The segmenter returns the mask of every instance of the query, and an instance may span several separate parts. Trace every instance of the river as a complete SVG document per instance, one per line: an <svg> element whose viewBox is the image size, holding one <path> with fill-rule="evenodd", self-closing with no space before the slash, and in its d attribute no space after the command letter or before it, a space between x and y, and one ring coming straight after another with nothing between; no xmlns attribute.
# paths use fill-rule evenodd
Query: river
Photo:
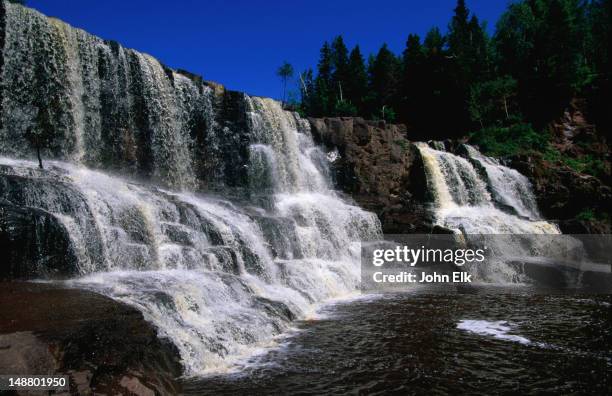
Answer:
<svg viewBox="0 0 612 396"><path fill-rule="evenodd" d="M244 363L241 371L185 381L186 394L197 394L426 394L456 393L483 394L609 394L612 389L612 332L612 296L545 294L533 293L527 288L470 287L450 294L429 294L425 288L421 292L366 296L343 303L330 304L319 311L316 320L304 320L296 323L296 329L275 348Z"/></svg>

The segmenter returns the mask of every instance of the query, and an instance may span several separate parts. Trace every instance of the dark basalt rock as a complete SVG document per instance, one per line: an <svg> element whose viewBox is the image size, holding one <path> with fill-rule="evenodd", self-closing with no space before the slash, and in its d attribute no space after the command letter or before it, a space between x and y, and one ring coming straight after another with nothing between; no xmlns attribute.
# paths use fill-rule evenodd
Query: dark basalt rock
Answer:
<svg viewBox="0 0 612 396"><path fill-rule="evenodd" d="M289 308L285 303L279 301L275 301L262 297L255 297L255 305L263 309L271 314L271 315L284 318L287 321L291 321L297 318L295 315Z"/></svg>
<svg viewBox="0 0 612 396"><path fill-rule="evenodd" d="M253 216L259 225L270 248L275 258L284 259L302 258L303 254L299 250L297 241L299 237L296 234L291 220L286 218L279 218L263 216Z"/></svg>
<svg viewBox="0 0 612 396"><path fill-rule="evenodd" d="M222 184L231 188L243 188L248 185L248 174L246 164L248 163L249 153L248 149L251 142L247 117L247 106L244 93L235 91L224 91L222 101L216 105L221 106L217 111L219 115L219 130L223 131L217 134L221 139L219 150L220 162L224 168Z"/></svg>
<svg viewBox="0 0 612 396"><path fill-rule="evenodd" d="M606 212L609 218L612 205L612 189L596 177L577 172L566 166L550 163L537 156L517 156L511 160L511 166L529 178L533 186L540 210L545 218L559 220L559 224L563 233L608 233L612 232L609 222L593 219L585 219L581 220L576 218L584 208L591 209L601 214Z"/></svg>
<svg viewBox="0 0 612 396"><path fill-rule="evenodd" d="M47 169L43 170L35 169L17 171L9 166L2 166L0 170L0 243L2 250L8 254L5 266L0 269L0 279L64 278L78 274L78 260L65 225L59 220L62 214L82 222L83 238L89 241L81 254L96 267L101 264L103 248L95 221L84 196L67 181L63 180L59 171Z"/></svg>
<svg viewBox="0 0 612 396"><path fill-rule="evenodd" d="M16 206L4 199L0 199L0 249L3 255L3 263L0 267L0 280L17 279L48 278L63 278L76 274L77 264L77 259L72 248L68 232L62 224L52 215L46 211L34 208Z"/></svg>
<svg viewBox="0 0 612 396"><path fill-rule="evenodd" d="M341 118L309 118L312 134L316 141L331 150L338 150L339 156L332 164L333 177L338 188L352 197L362 208L376 213L381 221L384 233L389 234L416 233L431 233L432 221L429 211L425 207L428 200L428 195L423 163L418 151L407 138L405 126L365 120L361 118L343 117Z"/></svg>
<svg viewBox="0 0 612 396"><path fill-rule="evenodd" d="M239 260L235 249L227 246L213 246L207 249L207 250L217 258L218 264L224 272L236 275L240 275L240 269Z"/></svg>
<svg viewBox="0 0 612 396"><path fill-rule="evenodd" d="M157 337L156 331L137 310L98 294L51 284L10 282L0 284L0 312L11 320L0 321L0 373L55 375L69 375L70 395L108 395L125 394L146 395L181 394L181 387L177 379L182 374L178 351L171 343Z"/></svg>

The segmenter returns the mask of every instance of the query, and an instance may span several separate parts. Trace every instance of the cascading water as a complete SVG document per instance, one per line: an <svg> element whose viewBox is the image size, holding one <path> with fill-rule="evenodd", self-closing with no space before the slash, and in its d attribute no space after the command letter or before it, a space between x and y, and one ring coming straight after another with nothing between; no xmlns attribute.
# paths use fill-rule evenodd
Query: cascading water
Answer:
<svg viewBox="0 0 612 396"><path fill-rule="evenodd" d="M526 177L515 170L502 165L496 159L482 155L480 152L470 145L463 145L470 159L484 170L488 179L494 201L513 211L520 216L533 220L541 219L535 197L532 191L530 182Z"/></svg>
<svg viewBox="0 0 612 396"><path fill-rule="evenodd" d="M185 75L169 69L150 56L122 47L117 42L103 40L25 7L2 1L4 37L1 95L2 109L0 116L1 149L3 153L19 157L32 155L34 148L26 138L31 133L40 135L42 156L57 158L97 168L111 169L153 180L172 188L189 190L213 184L223 184L227 165L220 157L224 146L234 142L224 141L222 134L236 132L229 123L217 118L213 111L214 93L198 77ZM207 152L202 151L206 142Z"/></svg>
<svg viewBox="0 0 612 396"><path fill-rule="evenodd" d="M558 227L541 219L537 207L529 182L523 175L498 163L492 158L486 157L470 146L464 145L470 155L469 159L444 151L434 149L425 143L420 142L416 145L423 159L429 187L434 197L434 212L436 219L440 225L469 234L526 234L559 233ZM472 161L476 162L485 169L484 175L478 171ZM507 213L499 208L500 205L512 213Z"/></svg>
<svg viewBox="0 0 612 396"><path fill-rule="evenodd" d="M267 147L269 175L278 174L277 165L294 168L292 177L268 179L266 183L275 185L279 192L268 197L270 207L265 208L187 193L179 193L129 182L123 179L64 162L47 162L48 170L39 171L35 162L3 158L0 163L14 174L27 178L29 185L20 185L24 193L10 197L15 204L42 209L52 214L68 231L81 277L70 282L74 285L93 288L112 297L138 307L159 329L162 336L169 337L179 348L188 374L220 369L268 342L272 336L286 330L290 319L305 315L314 303L353 292L359 285L359 240L379 237L379 226L375 216L345 203L321 183L324 179L311 159L314 148L311 139L294 128L299 119L270 100L252 99L269 113L255 111L257 116L269 121L268 116L283 117L287 124L282 133L304 143L295 147L296 151L277 151L261 142L258 147ZM267 130L272 139L279 130ZM290 156L295 164L285 161Z"/></svg>
<svg viewBox="0 0 612 396"><path fill-rule="evenodd" d="M316 303L355 292L359 284L359 241L382 237L377 217L345 202L333 191L327 157L313 142L308 122L282 108L278 102L226 90L188 73L171 70L150 56L98 38L22 6L2 1L0 5L2 55L0 65L0 172L0 208L4 213L17 213L17 224L25 216L36 222L32 230L42 242L25 261L38 276L64 277L75 287L88 287L138 308L180 351L187 376L229 368L239 359L271 343L273 336L286 330L293 318L306 316ZM557 227L540 219L527 179L467 146L468 159L419 144L431 192L435 195L435 217L441 225L467 233L558 233ZM45 162L43 171L31 160L39 149ZM44 233L50 229L57 234L51 239Z"/></svg>
<svg viewBox="0 0 612 396"><path fill-rule="evenodd" d="M535 234L560 234L558 226L541 219L528 179L516 171L501 165L495 160L485 156L469 145L463 145L467 159L443 150L434 149L425 143L420 142L415 144L423 160L429 189L433 196L432 210L437 224L463 234L469 239L479 240L481 245L489 245L492 259L487 267L475 266L470 270L482 280L502 283L522 281L513 267L507 265L509 260L544 254L552 257L563 252L567 256L567 252L577 248L577 241L556 239L556 246L549 246L551 239L529 237ZM511 238L500 237L500 233L517 235Z"/></svg>
<svg viewBox="0 0 612 396"><path fill-rule="evenodd" d="M345 202L331 190L327 158L313 143L308 123L275 101L212 88L197 78L168 69L151 57L95 37L26 8L3 1L5 34L2 71L0 147L0 193L3 204L29 208L49 216L69 238L69 256L74 259L68 283L93 289L138 308L179 349L187 375L225 369L243 357L270 343L273 336L287 329L292 318L305 316L315 303L356 292L359 282L359 240L381 237L377 217ZM36 150L26 136L38 133L46 170L39 170L36 162L18 158L31 158ZM36 265L43 268L46 262L42 252ZM200 195L202 191L216 192L216 197Z"/></svg>

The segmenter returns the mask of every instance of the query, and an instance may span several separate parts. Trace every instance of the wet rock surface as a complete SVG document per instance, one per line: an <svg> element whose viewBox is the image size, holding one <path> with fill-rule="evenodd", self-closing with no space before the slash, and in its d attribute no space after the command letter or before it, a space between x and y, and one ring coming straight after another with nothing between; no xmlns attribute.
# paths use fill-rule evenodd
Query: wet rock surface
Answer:
<svg viewBox="0 0 612 396"><path fill-rule="evenodd" d="M0 198L0 246L5 258L4 262L0 267L0 279L26 279L41 276L52 277L67 276L73 273L77 267L73 265L76 259L70 246L69 236L65 228L49 213L41 209L17 206Z"/></svg>
<svg viewBox="0 0 612 396"><path fill-rule="evenodd" d="M67 288L60 285L40 283L0 283L0 310L4 319L0 321L0 374L68 375L70 379L70 394L78 395L99 394L134 394L138 395L177 394L182 391L176 379L182 374L177 350L170 343L158 338L155 329L145 321L141 313L121 303L88 291Z"/></svg>

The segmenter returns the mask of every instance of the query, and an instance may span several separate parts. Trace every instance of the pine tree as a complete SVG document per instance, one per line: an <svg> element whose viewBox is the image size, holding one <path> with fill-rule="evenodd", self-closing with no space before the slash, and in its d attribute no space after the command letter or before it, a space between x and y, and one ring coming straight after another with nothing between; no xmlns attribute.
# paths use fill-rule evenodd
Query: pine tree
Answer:
<svg viewBox="0 0 612 396"><path fill-rule="evenodd" d="M332 88L333 84L332 75L333 71L332 56L332 52L329 44L325 42L320 51L320 57L318 65L318 73L314 84L313 111L313 115L320 116L330 115L333 107Z"/></svg>
<svg viewBox="0 0 612 396"><path fill-rule="evenodd" d="M317 78L319 78L328 86L332 85L333 67L332 50L327 40L323 45L320 51L320 57L318 65L318 73Z"/></svg>
<svg viewBox="0 0 612 396"><path fill-rule="evenodd" d="M345 86L349 76L348 69L349 58L348 60L348 50L343 40L342 36L338 36L333 40L331 48L332 50L332 65L333 69L332 76L332 85L329 87L333 90L334 101L336 102L344 100L343 90L347 88Z"/></svg>
<svg viewBox="0 0 612 396"><path fill-rule="evenodd" d="M468 48L467 59L469 65L470 83L481 80L491 72L492 66L491 64L492 58L490 51L489 38L486 33L485 27L481 25L477 17L474 14L469 21L468 29L470 36L470 44Z"/></svg>
<svg viewBox="0 0 612 396"><path fill-rule="evenodd" d="M423 88L423 93L419 100L421 106L417 115L416 124L422 134L421 138L433 138L453 136L460 134L457 127L458 120L457 115L461 110L461 104L457 105L457 99L454 95L454 88L456 84L450 71L453 59L445 49L446 39L435 26L427 34L423 42L424 62L420 82ZM445 117L440 117L440 112L444 112Z"/></svg>
<svg viewBox="0 0 612 396"><path fill-rule="evenodd" d="M595 0L590 3L587 15L588 19L587 36L585 43L586 60L591 67L593 80L587 96L591 109L592 118L601 130L605 133L608 142L612 141L612 113L609 109L612 102L612 65L610 61L610 39L612 35L612 0Z"/></svg>
<svg viewBox="0 0 612 396"><path fill-rule="evenodd" d="M415 34L410 34L407 40L405 49L402 58L402 80L400 86L401 91L400 96L399 120L406 123L415 125L420 109L420 104L424 91L423 82L424 50L421 44L419 36Z"/></svg>
<svg viewBox="0 0 612 396"><path fill-rule="evenodd" d="M415 34L409 34L406 44L406 47L403 53L403 63L405 72L422 62L423 53L423 49L420 41L420 37Z"/></svg>
<svg viewBox="0 0 612 396"><path fill-rule="evenodd" d="M441 35L439 28L435 27L428 31L424 40L424 47L429 56L438 56L442 54L446 39Z"/></svg>
<svg viewBox="0 0 612 396"><path fill-rule="evenodd" d="M609 80L612 73L612 66L610 63L610 43L612 23L612 0L595 0L590 3L587 9L587 18L588 22L587 31L587 40L585 44L585 57L590 63L592 68L597 74L598 79L604 77Z"/></svg>
<svg viewBox="0 0 612 396"><path fill-rule="evenodd" d="M383 108L398 111L398 120L408 124L428 138L462 136L480 126L489 127L510 126L518 121L532 123L537 130L558 115L573 95L589 95L589 103L595 103L596 111L606 126L610 124L609 99L611 70L609 56L610 28L610 0L518 0L510 5L498 21L493 39L488 38L485 24L470 12L464 0L458 0L445 37L435 26L427 34L422 42L417 35L409 35L404 52L399 60L384 44L375 56L369 55L366 68L363 55L357 45L347 56L347 50L341 35L322 46L316 79L310 75L308 94L302 94L303 108L314 115L351 114L355 112L364 117L384 117Z"/></svg>
<svg viewBox="0 0 612 396"><path fill-rule="evenodd" d="M368 92L368 77L364 59L361 53L359 46L357 44L350 53L348 64L348 78L347 78L345 94L347 99L356 106L358 114L362 115L366 114L366 110L365 105Z"/></svg>
<svg viewBox="0 0 612 396"><path fill-rule="evenodd" d="M458 57L462 56L464 54L466 45L469 40L469 31L468 24L469 10L468 10L464 0L458 0L456 8L454 10L454 14L449 25L448 42L449 49L451 56Z"/></svg>
<svg viewBox="0 0 612 396"><path fill-rule="evenodd" d="M584 8L579 0L531 0L511 5L499 20L494 40L500 72L511 76L518 82L519 100L521 108L529 121L535 124L536 128L540 128L551 119L559 115L572 96L589 83L591 72L584 52L586 26Z"/></svg>
<svg viewBox="0 0 612 396"><path fill-rule="evenodd" d="M475 15L471 16L464 0L458 0L449 28L448 38L449 66L448 72L451 76L452 83L446 91L452 111L451 116L455 118L456 127L459 132L467 132L472 125L468 112L468 105L470 98L470 92L472 85L485 79L485 72L489 70L488 39L483 28Z"/></svg>
<svg viewBox="0 0 612 396"><path fill-rule="evenodd" d="M398 81L399 62L395 55L389 50L386 44L383 44L370 66L370 86L373 96L373 106L370 110L375 117L383 117L386 111L395 110L394 105L396 104Z"/></svg>
<svg viewBox="0 0 612 396"><path fill-rule="evenodd" d="M287 85L288 81L292 78L294 74L294 70L292 65L285 60L282 65L277 69L277 75L281 79L282 85L282 104L284 105L286 101L286 97Z"/></svg>

